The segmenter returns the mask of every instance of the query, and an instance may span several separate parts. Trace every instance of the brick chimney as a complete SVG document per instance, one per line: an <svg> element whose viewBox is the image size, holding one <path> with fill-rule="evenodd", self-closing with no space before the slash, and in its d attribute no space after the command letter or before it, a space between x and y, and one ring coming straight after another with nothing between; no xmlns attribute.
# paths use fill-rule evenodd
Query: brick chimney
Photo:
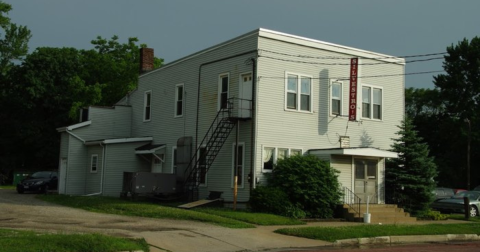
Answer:
<svg viewBox="0 0 480 252"><path fill-rule="evenodd" d="M150 71L154 69L154 49L150 48L141 48L140 51L140 74Z"/></svg>

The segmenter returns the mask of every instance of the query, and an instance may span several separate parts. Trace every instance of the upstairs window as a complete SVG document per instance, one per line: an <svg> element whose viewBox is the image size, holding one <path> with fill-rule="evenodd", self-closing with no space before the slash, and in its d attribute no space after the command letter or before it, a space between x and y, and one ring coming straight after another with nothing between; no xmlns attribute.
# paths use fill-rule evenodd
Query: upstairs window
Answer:
<svg viewBox="0 0 480 252"><path fill-rule="evenodd" d="M150 121L151 119L151 99L152 91L146 91L144 95L144 121Z"/></svg>
<svg viewBox="0 0 480 252"><path fill-rule="evenodd" d="M382 89L380 88L376 88L367 86L363 86L362 89L362 116L363 118L367 118L381 120L383 116L382 109Z"/></svg>
<svg viewBox="0 0 480 252"><path fill-rule="evenodd" d="M287 110L293 110L298 111L311 112L311 77L293 74L287 74L286 87L285 92L286 100L286 104L285 106Z"/></svg>
<svg viewBox="0 0 480 252"><path fill-rule="evenodd" d="M184 106L183 107L184 97L184 85L182 84L178 84L176 85L175 94L175 117L179 117L183 116L183 112Z"/></svg>
<svg viewBox="0 0 480 252"><path fill-rule="evenodd" d="M341 115L342 107L342 83L340 82L333 82L331 86L331 114L334 115Z"/></svg>
<svg viewBox="0 0 480 252"><path fill-rule="evenodd" d="M223 74L219 76L219 80L218 97L219 97L218 102L218 108L219 110L228 108L229 87L229 75L227 74Z"/></svg>

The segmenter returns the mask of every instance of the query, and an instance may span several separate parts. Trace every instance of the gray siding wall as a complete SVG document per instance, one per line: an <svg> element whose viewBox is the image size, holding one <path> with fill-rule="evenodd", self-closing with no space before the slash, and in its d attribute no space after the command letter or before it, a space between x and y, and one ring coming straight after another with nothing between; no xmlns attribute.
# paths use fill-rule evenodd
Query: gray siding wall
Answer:
<svg viewBox="0 0 480 252"><path fill-rule="evenodd" d="M89 107L89 119L92 123L87 126L73 130L74 133L86 141L93 140L120 138L126 138L131 136L131 107L127 106L116 106L112 108L102 107Z"/></svg>
<svg viewBox="0 0 480 252"><path fill-rule="evenodd" d="M88 146L87 149L87 164L85 172L86 180L86 194L90 194L97 193L101 192L101 179L103 167L103 160L104 162L103 153L103 147L99 146ZM97 167L97 171L95 172L91 172L91 159L92 155L96 155L98 156Z"/></svg>
<svg viewBox="0 0 480 252"><path fill-rule="evenodd" d="M258 60L258 79L257 92L258 108L257 112L256 175L262 177L262 146L279 147L290 147L301 148L304 152L309 149L332 148L339 148L338 135L345 135L350 136L350 147L373 147L383 149L389 149L396 132L404 114L404 75L404 66L395 64L359 65L359 76L390 75L399 75L387 77L359 79L359 94L361 94L361 85L370 85L383 88L383 100L382 104L383 116L382 120L361 119L361 110L358 110L358 122L348 122L348 116L349 82L343 80L343 102L342 117L330 116L330 80L349 78L349 60L329 59L308 59L268 53L261 50L261 56ZM308 113L285 111L285 78L286 72L308 75L312 77L312 89L311 94L313 113ZM279 41L263 37L259 37L259 50L263 49L297 55L306 55L320 57L353 57L349 55ZM348 65L333 65L307 64L293 61L306 61L330 63L345 63ZM377 60L363 60L359 63L383 63ZM262 57L262 55L283 59L279 60ZM359 96L358 108L361 108L361 101Z"/></svg>
<svg viewBox="0 0 480 252"><path fill-rule="evenodd" d="M352 156L332 155L331 160L331 167L341 172L340 173L338 179L342 187L346 187L353 191L352 188L353 175L352 172L353 168L352 167Z"/></svg>
<svg viewBox="0 0 480 252"><path fill-rule="evenodd" d="M251 36L241 40L235 41L211 51L206 51L200 55L142 76L136 91L130 94L129 101L132 108L132 136L153 136L155 144L167 144L164 168L171 169L172 163L172 147L177 145L178 138L185 136L192 136L195 144L196 128L197 99L200 65L205 64L201 68L199 120L198 129L198 142L202 140L217 113L219 74L229 73L229 97L238 97L239 88L238 83L240 73L252 72L252 66L244 64L246 60L256 54L253 53L224 60L223 59L257 49L257 36ZM227 201L231 200L232 190L231 186L232 176L232 146L235 135L233 131L207 175L207 187L201 187L201 197L206 197L209 191L216 190L224 192L223 196ZM176 84L184 84L185 95L184 112L183 117L175 117L175 88ZM250 133L249 126L251 122L242 122L239 141L245 143L246 156L250 155ZM144 95L146 91L152 91L152 115L150 121L144 122ZM239 190L239 201L248 200L248 184L245 184L245 188ZM246 169L250 170L250 162L246 158ZM219 62L208 64L204 63L218 61Z"/></svg>
<svg viewBox="0 0 480 252"><path fill-rule="evenodd" d="M68 153L69 137L68 133L64 132L62 132L60 138L61 136L60 147L60 161L62 158L66 158L68 157Z"/></svg>
<svg viewBox="0 0 480 252"><path fill-rule="evenodd" d="M150 164L146 160L135 154L134 149L143 145L147 142L137 142L135 143L111 144L106 146L105 154L106 164L103 168L104 169L103 194L105 196L119 197L122 189L123 181L123 172L150 171Z"/></svg>
<svg viewBox="0 0 480 252"><path fill-rule="evenodd" d="M69 135L68 146L68 155L66 181L66 189L65 193L72 195L81 195L85 194L86 176L85 170L87 166L87 150L84 145L81 141Z"/></svg>

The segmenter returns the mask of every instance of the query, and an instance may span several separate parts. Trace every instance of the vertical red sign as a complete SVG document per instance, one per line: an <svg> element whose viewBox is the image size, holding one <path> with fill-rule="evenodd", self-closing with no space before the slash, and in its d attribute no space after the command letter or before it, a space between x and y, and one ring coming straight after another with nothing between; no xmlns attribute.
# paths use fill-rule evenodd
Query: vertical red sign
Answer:
<svg viewBox="0 0 480 252"><path fill-rule="evenodd" d="M350 77L349 102L349 121L355 121L356 119L357 103L357 84L358 64L358 58L352 58L351 60Z"/></svg>

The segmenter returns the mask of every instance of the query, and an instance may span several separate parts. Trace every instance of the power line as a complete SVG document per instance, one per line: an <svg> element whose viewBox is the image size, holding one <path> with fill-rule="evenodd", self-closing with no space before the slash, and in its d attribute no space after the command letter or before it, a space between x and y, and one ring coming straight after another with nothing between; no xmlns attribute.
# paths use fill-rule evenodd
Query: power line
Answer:
<svg viewBox="0 0 480 252"><path fill-rule="evenodd" d="M400 74L380 75L362 76L358 76L357 79L374 78L385 77L404 76L415 75L436 73L445 72L444 70L440 70L438 71L434 71L416 72ZM317 77L319 78L312 77L311 79L327 80L331 79L344 80L348 80L351 78L349 77L327 77L329 78L323 77ZM274 79L286 79L286 77L282 77L264 76L259 76L260 80L261 78Z"/></svg>
<svg viewBox="0 0 480 252"><path fill-rule="evenodd" d="M260 49L259 52L265 52L270 53L287 56L304 58L321 59L350 59L353 57L343 57L327 56L323 56L319 57L308 55L298 55L279 52L262 49ZM423 57L440 55L444 55L448 53L446 52L438 52L440 53L419 54L415 55L397 56L374 57L368 58L370 57L360 57L358 58L367 59L391 59L402 58Z"/></svg>
<svg viewBox="0 0 480 252"><path fill-rule="evenodd" d="M260 57L276 60L289 62L306 64L323 65L350 65L350 63L332 63L316 62L312 62L295 60L278 58L267 56L260 55L257 57L262 58ZM396 62L387 62L367 63L360 63L357 65L375 65L390 64L394 64L401 63L399 64L408 63L422 62L434 60L443 59L443 57L434 57L436 58L431 58L414 60L403 62L400 61Z"/></svg>

